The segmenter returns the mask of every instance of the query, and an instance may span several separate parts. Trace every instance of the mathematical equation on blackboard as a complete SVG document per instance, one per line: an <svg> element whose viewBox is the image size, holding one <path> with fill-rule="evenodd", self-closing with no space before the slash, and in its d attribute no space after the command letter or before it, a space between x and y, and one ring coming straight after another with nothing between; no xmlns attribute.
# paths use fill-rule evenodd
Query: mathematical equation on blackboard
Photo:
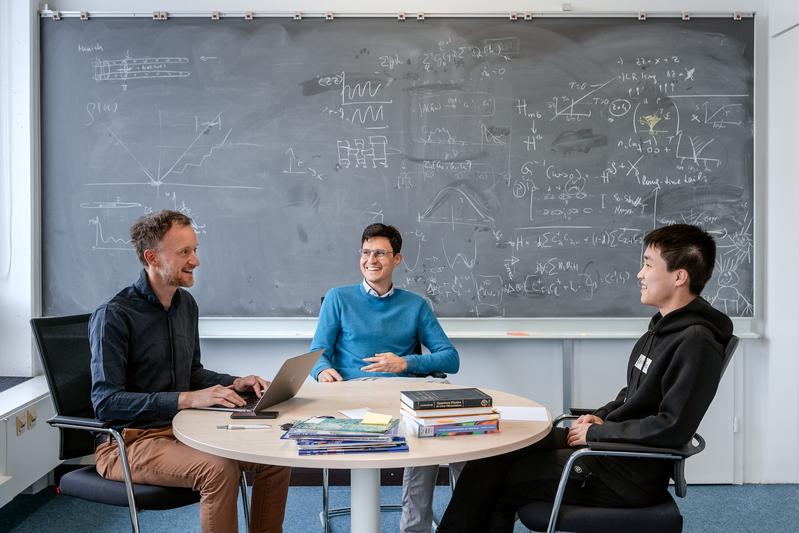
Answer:
<svg viewBox="0 0 799 533"><path fill-rule="evenodd" d="M52 202L55 222L44 231L65 248L50 255L55 262L75 250L85 250L87 273L136 266L126 229L140 214L167 207L192 215L207 260L195 292L206 315L303 316L316 314L319 298L329 287L358 280L356 251L361 228L375 221L398 225L404 235L403 262L394 274L395 285L422 294L440 316L642 316L651 312L638 303L637 278L645 232L669 223L696 223L714 234L718 247L717 269L703 296L731 316L753 316L753 128L751 35L726 21L706 21L702 27L666 23L644 26L596 19L529 26L465 19L405 27L382 20L339 21L324 26L260 20L257 32L227 23L195 36L191 20L169 21L168 30L144 29L139 21L95 21L67 32L45 24L47 43L65 42L44 50L46 60L71 64L70 77L45 90L44 121L59 121L61 137L45 143L45 161L57 163L61 149L85 153L69 162L71 180L56 181L65 168L44 164L46 197L72 191L72 202ZM45 304L58 311L77 297L64 295L70 283L54 279ZM125 282L122 278L91 294L95 301ZM71 238L57 238L66 225Z"/></svg>

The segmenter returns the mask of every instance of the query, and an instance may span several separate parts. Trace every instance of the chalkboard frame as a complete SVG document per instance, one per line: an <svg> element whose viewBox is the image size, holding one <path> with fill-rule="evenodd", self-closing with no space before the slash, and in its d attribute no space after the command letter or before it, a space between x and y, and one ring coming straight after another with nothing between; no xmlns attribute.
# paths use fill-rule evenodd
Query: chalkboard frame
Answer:
<svg viewBox="0 0 799 533"><path fill-rule="evenodd" d="M442 318L441 322L448 334L455 339L481 338L502 339L586 339L609 338L620 339L637 338L646 327L649 318L600 318L596 317L560 318L537 317L533 318L514 318L492 317L488 318ZM317 319L304 317L204 317L200 317L200 336L205 339L233 338L246 339L307 339L313 335ZM761 243L756 243L753 256L753 292L754 312L752 317L733 318L736 334L744 338L759 338L761 334L758 327L762 306ZM639 19L681 17L687 21L685 12L651 12L647 13L613 12L536 12L535 17L564 17L587 18L617 17L630 15ZM250 12L220 14L189 12L169 12L168 17L255 17L298 18L297 14ZM518 17L519 21L526 19L525 14L491 13L414 13L403 14L409 18L462 17ZM156 13L142 12L91 12L90 17L156 17ZM336 13L335 18L354 17L395 18L396 13ZM81 12L40 11L41 18L84 17L89 15ZM754 220L756 227L760 222L758 203L758 165L754 164ZM704 12L689 15L696 18L729 16L729 13ZM301 17L308 18L316 16L330 20L334 18L330 13L304 13ZM755 12L734 12L733 17L753 18ZM39 236L41 234L41 221L36 224ZM754 42L758 44L756 31ZM37 195L42 196L40 189ZM158 16L166 17L165 13Z"/></svg>

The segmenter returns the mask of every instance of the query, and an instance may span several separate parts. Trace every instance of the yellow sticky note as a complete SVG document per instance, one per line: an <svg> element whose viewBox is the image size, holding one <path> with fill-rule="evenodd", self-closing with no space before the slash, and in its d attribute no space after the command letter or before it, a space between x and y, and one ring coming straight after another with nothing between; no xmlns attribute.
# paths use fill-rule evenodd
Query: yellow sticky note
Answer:
<svg viewBox="0 0 799 533"><path fill-rule="evenodd" d="M361 421L362 425L363 424L384 425L390 423L392 419L391 415L382 414L373 412L368 412Z"/></svg>

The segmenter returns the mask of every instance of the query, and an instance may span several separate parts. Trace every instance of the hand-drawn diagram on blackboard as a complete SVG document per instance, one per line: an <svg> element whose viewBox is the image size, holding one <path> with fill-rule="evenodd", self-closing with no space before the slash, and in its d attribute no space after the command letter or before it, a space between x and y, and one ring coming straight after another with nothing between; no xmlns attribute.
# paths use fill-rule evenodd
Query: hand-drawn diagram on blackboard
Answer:
<svg viewBox="0 0 799 533"><path fill-rule="evenodd" d="M182 78L190 76L190 72L185 70L177 70L173 67L188 65L189 59L185 57L131 57L127 51L125 57L121 59L95 59L93 63L94 71L94 80L98 82L112 81L121 82L122 90L127 90L129 80L134 80L164 78Z"/></svg>
<svg viewBox="0 0 799 533"><path fill-rule="evenodd" d="M394 285L420 293L442 317L618 317L650 315L651 310L640 304L637 277L645 233L670 223L696 223L711 232L719 243L716 271L703 296L733 317L755 314L753 187L753 23L728 19L654 20L543 18L532 24L495 19L435 18L413 25L379 18L342 18L333 21L225 20L210 25L191 18L173 18L162 23L112 18L42 23L43 91L44 309L50 314L89 311L136 275L127 230L140 214L169 207L191 215L201 243L201 279L194 291L204 313L213 316L309 316L317 312L320 298L330 287L358 281L357 251L362 227L377 221L398 225L406 241Z"/></svg>

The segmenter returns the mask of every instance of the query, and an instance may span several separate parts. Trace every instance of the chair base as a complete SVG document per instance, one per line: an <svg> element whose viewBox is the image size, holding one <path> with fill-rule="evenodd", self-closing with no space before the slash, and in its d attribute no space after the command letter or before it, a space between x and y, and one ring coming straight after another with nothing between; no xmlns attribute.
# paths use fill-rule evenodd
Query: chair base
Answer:
<svg viewBox="0 0 799 533"><path fill-rule="evenodd" d="M673 498L669 500L649 507L633 508L582 507L562 504L556 530L580 533L623 533L627 532L666 533L681 533L683 524L683 518ZM518 509L518 516L523 525L533 531L543 532L547 530L552 507L552 502L533 502Z"/></svg>

